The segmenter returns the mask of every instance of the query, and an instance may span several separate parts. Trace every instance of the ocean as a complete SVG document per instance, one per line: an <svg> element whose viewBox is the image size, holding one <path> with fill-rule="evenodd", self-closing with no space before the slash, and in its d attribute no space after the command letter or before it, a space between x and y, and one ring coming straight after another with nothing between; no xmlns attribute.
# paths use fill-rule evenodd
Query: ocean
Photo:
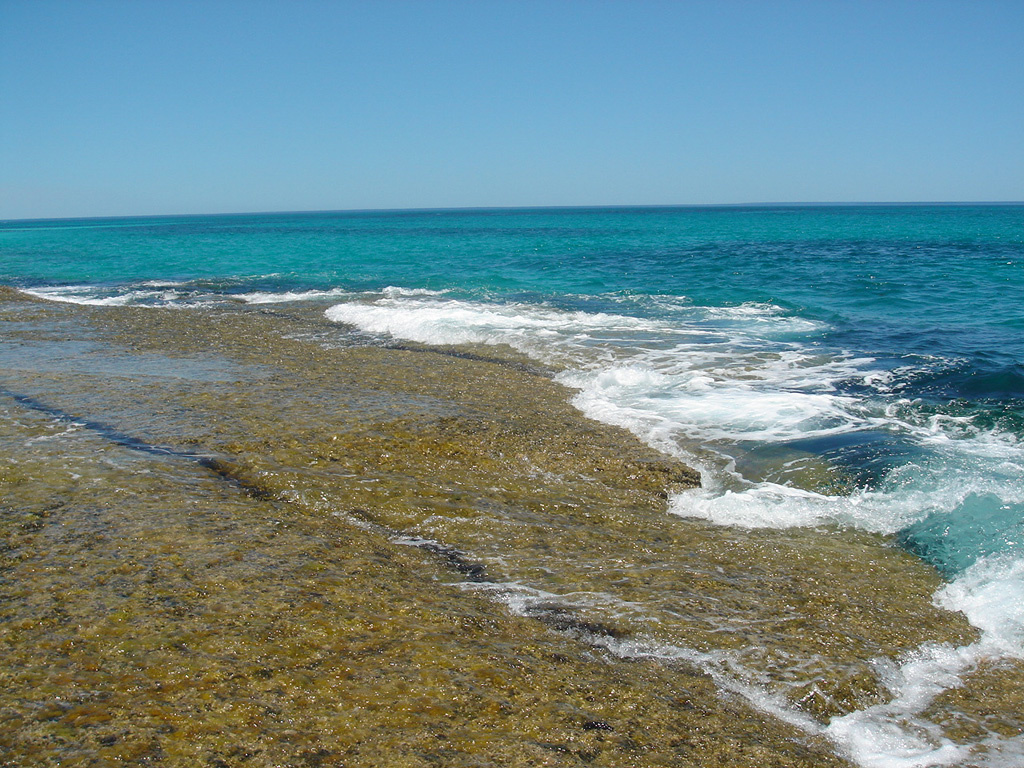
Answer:
<svg viewBox="0 0 1024 768"><path fill-rule="evenodd" d="M452 589L518 621L542 620L589 653L628 664L682 665L713 682L714 697L734 700L859 766L1024 765L1024 205L703 206L703 207L417 210L0 222L0 277L11 308L0 344L5 419L27 431L8 438L12 457L31 444L33 461L89 454L74 439L113 439L121 450L162 449L173 460L202 459L200 474L243 455L260 497L302 502L305 515L339 515L356 529L453 567ZM700 474L699 488L677 473L642 524L593 512L568 484L548 502L531 496L529 518L513 515L531 492L524 486L488 495L493 479L476 452L508 437L484 415L488 438L476 438L444 393L461 393L461 375L442 382L427 396L431 365L491 365L515 390L481 389L473 413L486 413L488 395L510 420L564 398L584 424L588 418L637 445L607 451ZM392 488L344 502L317 468L304 468L303 439L295 438L285 457L281 432L259 426L277 396L322 431L346 397L328 360L298 389L274 391L275 346L300 342L333 355L393 354L440 361L402 370L411 395L347 403L352 446L360 437L359 414L424 456L443 441L451 451L433 464L392 466L384 448L373 461L349 468L345 481ZM265 387L266 410L225 416L223 433L188 414L226 405L194 401L203 388L245 377L249 391ZM528 447L500 455L540 483L601 472L562 443L558 459L527 458ZM248 335L189 356L187 336L256 317ZM175 378L185 404L150 404L137 383ZM415 505L395 489L436 471L430 504ZM544 747L551 758L608 764L673 764L666 756L627 763ZM446 431L424 435L407 425L429 413ZM612 732L605 719L587 720L587 739ZM545 506L576 510L570 526ZM263 350L243 364L244 347Z"/></svg>

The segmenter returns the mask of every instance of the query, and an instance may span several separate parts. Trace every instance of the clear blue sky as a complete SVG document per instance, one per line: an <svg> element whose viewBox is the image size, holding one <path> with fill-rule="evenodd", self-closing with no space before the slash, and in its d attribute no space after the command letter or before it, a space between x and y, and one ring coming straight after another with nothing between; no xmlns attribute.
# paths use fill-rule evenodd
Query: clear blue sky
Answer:
<svg viewBox="0 0 1024 768"><path fill-rule="evenodd" d="M816 0L679 2L535 0L305 2L301 0L0 0L0 218L422 207L864 201L1024 201L1024 0Z"/></svg>

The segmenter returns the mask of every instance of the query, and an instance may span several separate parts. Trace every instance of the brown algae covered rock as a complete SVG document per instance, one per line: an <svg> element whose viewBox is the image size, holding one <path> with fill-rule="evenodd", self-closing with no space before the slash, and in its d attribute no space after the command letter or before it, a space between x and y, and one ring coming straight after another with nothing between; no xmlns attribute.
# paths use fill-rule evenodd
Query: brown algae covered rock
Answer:
<svg viewBox="0 0 1024 768"><path fill-rule="evenodd" d="M0 315L32 314L9 332L19 348L7 347L2 381L4 582L2 635L7 656L0 705L0 755L24 764L86 764L99 759L174 765L842 765L813 724L885 699L871 659L895 657L926 642L970 643L976 634L961 617L931 605L939 578L917 560L869 534L826 530L742 531L666 514L666 497L699 481L695 472L618 429L583 418L569 403L570 392L513 358L359 344L307 306L266 312L238 306L201 310L68 307L5 297ZM809 719L803 729L784 723L736 693L746 685L782 697Z"/></svg>
<svg viewBox="0 0 1024 768"><path fill-rule="evenodd" d="M123 762L160 765L658 765L840 765L814 740L739 703L721 700L714 682L697 670L648 662L624 664L532 619L511 616L491 601L459 590L445 562L418 548L394 545L385 535L294 503L261 499L194 462L140 453L31 409L6 406L0 420L0 439L9 471L4 471L2 637L6 662L0 673L0 755L18 765L76 765Z"/></svg>

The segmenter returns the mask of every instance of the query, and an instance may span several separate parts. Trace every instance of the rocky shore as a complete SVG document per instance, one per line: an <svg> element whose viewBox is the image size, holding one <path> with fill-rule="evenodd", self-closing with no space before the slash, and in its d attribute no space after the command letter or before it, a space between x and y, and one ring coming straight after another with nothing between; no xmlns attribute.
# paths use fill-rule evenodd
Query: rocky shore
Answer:
<svg viewBox="0 0 1024 768"><path fill-rule="evenodd" d="M5 288L0 295L0 527L2 533L0 613L0 765L334 766L822 766L846 764L812 725L884 698L870 662L937 639L963 645L976 635L963 618L931 605L939 577L916 559L868 533L807 531L744 532L668 515L665 498L700 482L696 473L618 429L583 418L569 403L569 392L512 353L387 347L328 324L317 305L281 305L272 311L240 305L191 310L77 306L36 301ZM807 727L775 717L739 690L748 683L788 701ZM757 676L728 675L736 664Z"/></svg>

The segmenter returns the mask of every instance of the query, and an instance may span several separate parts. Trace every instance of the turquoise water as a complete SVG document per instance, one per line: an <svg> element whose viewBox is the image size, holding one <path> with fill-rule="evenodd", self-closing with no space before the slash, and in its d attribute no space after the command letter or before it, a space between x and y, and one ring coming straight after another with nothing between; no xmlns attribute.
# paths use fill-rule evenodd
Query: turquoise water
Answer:
<svg viewBox="0 0 1024 768"><path fill-rule="evenodd" d="M950 582L935 601L966 614L984 633L978 645L903 669L905 690L955 676L984 657L1024 657L1024 205L925 205L399 211L0 222L0 281L51 299L96 305L213 306L227 302L270 304L291 301L318 303L329 319L377 344L394 339L432 344L507 345L558 370L580 411L618 426L701 469L704 487L669 499L671 513L743 528L844 525L883 533L935 566ZM875 745L901 714L865 712L844 724Z"/></svg>

